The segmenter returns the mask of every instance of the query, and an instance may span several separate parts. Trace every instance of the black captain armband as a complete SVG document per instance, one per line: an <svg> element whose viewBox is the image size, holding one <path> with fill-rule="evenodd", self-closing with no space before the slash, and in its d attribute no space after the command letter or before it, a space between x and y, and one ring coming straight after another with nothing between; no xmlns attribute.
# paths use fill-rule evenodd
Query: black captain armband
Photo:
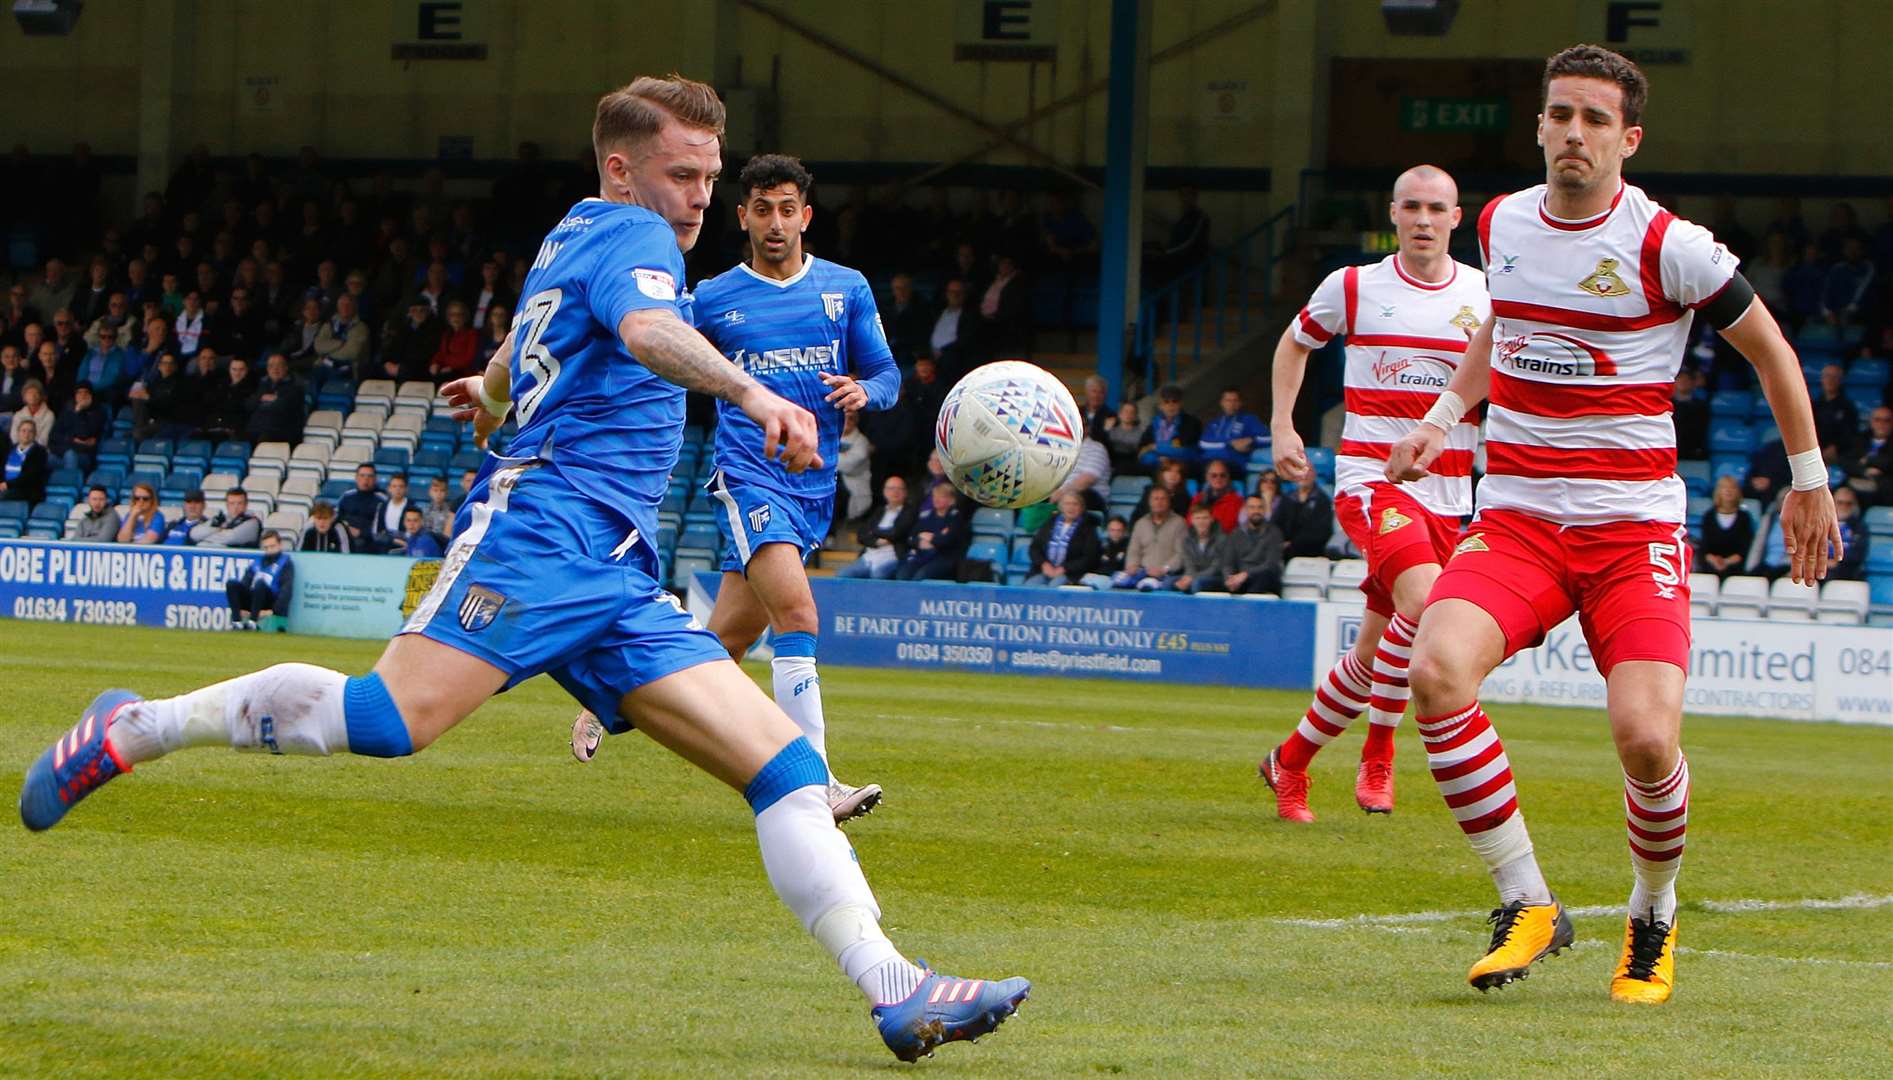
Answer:
<svg viewBox="0 0 1893 1080"><path fill-rule="evenodd" d="M1752 286L1738 270L1720 291L1697 310L1718 331L1726 329L1740 319L1748 310L1756 295Z"/></svg>

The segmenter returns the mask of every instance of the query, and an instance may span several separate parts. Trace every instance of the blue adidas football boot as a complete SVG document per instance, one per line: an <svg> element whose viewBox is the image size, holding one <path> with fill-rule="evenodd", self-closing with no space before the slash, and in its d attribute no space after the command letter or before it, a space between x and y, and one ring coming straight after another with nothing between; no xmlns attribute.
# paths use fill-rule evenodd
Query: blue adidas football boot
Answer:
<svg viewBox="0 0 1893 1080"><path fill-rule="evenodd" d="M997 1028L1029 996L1030 982L1018 977L995 981L949 977L928 969L925 979L900 1003L877 1005L870 1012L887 1047L901 1060L908 1063L932 1054L934 1048L951 1041L975 1040ZM925 970L925 961L916 959L916 963Z"/></svg>
<svg viewBox="0 0 1893 1080"><path fill-rule="evenodd" d="M92 701L76 725L45 751L26 773L19 800L20 819L29 830L42 831L58 823L74 805L115 776L132 771L107 743L107 731L121 708L144 699L130 690L107 690Z"/></svg>

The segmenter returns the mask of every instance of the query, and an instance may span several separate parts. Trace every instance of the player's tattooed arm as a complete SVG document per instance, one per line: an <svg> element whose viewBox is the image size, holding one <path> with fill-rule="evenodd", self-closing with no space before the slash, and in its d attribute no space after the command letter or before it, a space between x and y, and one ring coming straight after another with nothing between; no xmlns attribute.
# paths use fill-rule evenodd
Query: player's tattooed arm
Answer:
<svg viewBox="0 0 1893 1080"><path fill-rule="evenodd" d="M629 351L650 370L674 384L711 395L740 407L764 431L764 457L780 460L791 473L821 466L818 429L811 413L774 394L728 360L698 332L666 309L646 309L628 313L619 324L619 336Z"/></svg>
<svg viewBox="0 0 1893 1080"><path fill-rule="evenodd" d="M739 367L728 360L697 331L670 312L662 309L643 309L626 314L620 324L619 335L627 349L647 368L672 383L737 404L753 389L760 389L760 385Z"/></svg>

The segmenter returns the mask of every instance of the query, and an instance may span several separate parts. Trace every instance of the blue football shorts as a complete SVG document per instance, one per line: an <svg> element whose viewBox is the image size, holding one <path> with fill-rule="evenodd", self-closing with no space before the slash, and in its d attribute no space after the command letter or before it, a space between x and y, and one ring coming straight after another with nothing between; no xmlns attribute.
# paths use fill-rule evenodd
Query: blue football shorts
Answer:
<svg viewBox="0 0 1893 1080"><path fill-rule="evenodd" d="M417 633L479 658L507 672L506 690L538 674L548 673L575 698L607 723L616 718L622 696L669 674L710 661L729 659L726 649L656 580L659 570L654 542L625 518L588 499L547 463L489 461L456 519L456 537L444 559L435 584L415 608L400 633Z"/></svg>
<svg viewBox="0 0 1893 1080"><path fill-rule="evenodd" d="M728 476L719 468L705 485L718 505L716 520L723 546L720 570L745 573L748 562L762 546L772 543L794 544L804 561L823 545L832 520L834 497L810 498L784 493Z"/></svg>

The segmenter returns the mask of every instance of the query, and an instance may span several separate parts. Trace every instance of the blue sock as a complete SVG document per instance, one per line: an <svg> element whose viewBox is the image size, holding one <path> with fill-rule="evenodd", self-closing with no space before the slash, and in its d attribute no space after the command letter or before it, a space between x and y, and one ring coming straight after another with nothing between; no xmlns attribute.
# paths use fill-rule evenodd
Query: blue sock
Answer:
<svg viewBox="0 0 1893 1080"><path fill-rule="evenodd" d="M378 672L352 678L346 681L343 700L344 718L350 752L360 755L380 757L402 757L413 753L411 738L397 707Z"/></svg>
<svg viewBox="0 0 1893 1080"><path fill-rule="evenodd" d="M789 793L810 785L825 787L829 777L827 767L805 737L799 737L788 744L757 773L744 790L744 797L758 816Z"/></svg>
<svg viewBox="0 0 1893 1080"><path fill-rule="evenodd" d="M813 633L796 631L776 634L771 642L776 657L806 657L812 659L816 657L817 638Z"/></svg>

